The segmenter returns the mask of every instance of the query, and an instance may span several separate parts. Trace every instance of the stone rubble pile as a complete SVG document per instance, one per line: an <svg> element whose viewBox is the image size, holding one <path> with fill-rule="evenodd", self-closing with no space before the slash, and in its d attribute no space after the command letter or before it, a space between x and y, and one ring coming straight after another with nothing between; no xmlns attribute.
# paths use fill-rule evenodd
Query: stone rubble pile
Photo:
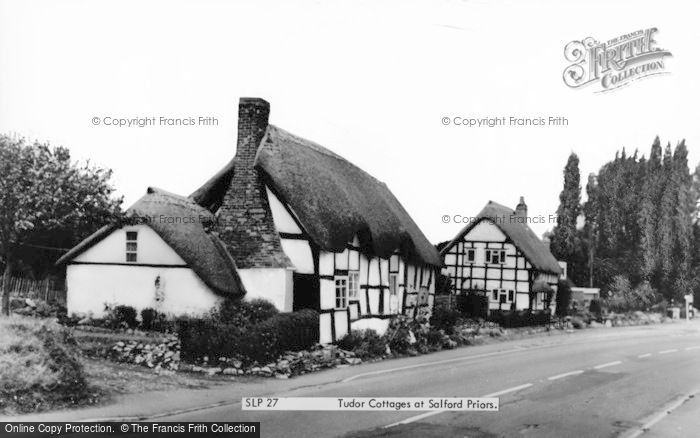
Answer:
<svg viewBox="0 0 700 438"><path fill-rule="evenodd" d="M197 372L212 375L222 374L231 376L248 375L285 379L294 376L316 371L323 368L341 367L360 364L362 360L356 357L353 352L343 350L334 345L318 345L310 350L295 352L285 352L277 361L266 364L255 364L246 365L238 359L221 357L216 361L211 361L205 357L203 363L199 365L185 364L180 364L179 371Z"/></svg>
<svg viewBox="0 0 700 438"><path fill-rule="evenodd" d="M176 335L169 335L160 343L154 344L135 341L124 342L122 341L116 343L112 348L110 352L110 359L124 363L131 363L148 367L161 372L178 370L180 363L180 342Z"/></svg>

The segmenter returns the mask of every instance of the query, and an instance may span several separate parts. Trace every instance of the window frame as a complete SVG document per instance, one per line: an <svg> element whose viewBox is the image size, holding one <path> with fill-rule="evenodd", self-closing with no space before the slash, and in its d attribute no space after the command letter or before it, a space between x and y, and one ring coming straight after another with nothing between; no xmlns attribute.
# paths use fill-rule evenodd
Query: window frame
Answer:
<svg viewBox="0 0 700 438"><path fill-rule="evenodd" d="M126 231L125 236L125 259L127 263L138 263L138 231Z"/></svg>
<svg viewBox="0 0 700 438"><path fill-rule="evenodd" d="M335 296L334 309L346 309L348 306L348 284L349 280L348 276L335 276L334 280L335 286ZM339 296L339 291L342 293ZM344 295L342 292L344 289Z"/></svg>
<svg viewBox="0 0 700 438"><path fill-rule="evenodd" d="M398 296L399 294L399 288L398 277L399 277L398 273L390 273L389 276L389 288L390 296Z"/></svg>
<svg viewBox="0 0 700 438"><path fill-rule="evenodd" d="M488 264L501 265L506 263L507 253L505 249L496 249L490 248L492 249L486 249L485 255L486 255L485 259L485 263ZM494 255L498 257L498 261L494 262Z"/></svg>
<svg viewBox="0 0 700 438"><path fill-rule="evenodd" d="M474 263L476 260L476 249L474 248L468 248L466 251L466 259L467 263Z"/></svg>
<svg viewBox="0 0 700 438"><path fill-rule="evenodd" d="M359 270L352 270L348 272L347 295L347 301L359 299L360 283L360 275Z"/></svg>

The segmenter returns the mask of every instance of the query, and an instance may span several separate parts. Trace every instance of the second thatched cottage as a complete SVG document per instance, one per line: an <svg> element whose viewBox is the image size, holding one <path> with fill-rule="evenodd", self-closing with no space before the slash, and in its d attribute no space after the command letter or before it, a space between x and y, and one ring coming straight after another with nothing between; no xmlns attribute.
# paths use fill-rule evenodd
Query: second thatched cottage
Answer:
<svg viewBox="0 0 700 438"><path fill-rule="evenodd" d="M87 299L92 305L106 298L121 304L137 303L144 308L159 293L170 314L187 309L181 302L198 311L216 304L224 297L266 298L282 311L310 308L320 312L320 342L333 342L354 328L372 328L383 333L391 316L432 307L437 269L441 266L440 256L385 184L322 146L295 136L268 123L270 107L267 101L256 98L241 98L239 106L238 139L234 158L207 182L187 198L152 189L139 203L147 205L146 212L138 202L131 210L156 218L163 214L189 215L207 220L182 225L151 223L107 227L82 243L60 261L66 264L69 311ZM105 286L112 292L92 297L98 284L96 276L116 279ZM184 293L183 284L190 288L190 294Z"/></svg>
<svg viewBox="0 0 700 438"><path fill-rule="evenodd" d="M238 138L235 158L190 196L192 200L215 214L219 235L232 255L248 296L268 298L282 311L310 308L320 311L320 342L334 342L353 328L371 327L383 332L391 315L412 312L420 306L432 306L436 272L442 264L439 255L386 185L324 147L293 135L268 123L270 107L267 101L256 98L242 98L239 105Z"/></svg>

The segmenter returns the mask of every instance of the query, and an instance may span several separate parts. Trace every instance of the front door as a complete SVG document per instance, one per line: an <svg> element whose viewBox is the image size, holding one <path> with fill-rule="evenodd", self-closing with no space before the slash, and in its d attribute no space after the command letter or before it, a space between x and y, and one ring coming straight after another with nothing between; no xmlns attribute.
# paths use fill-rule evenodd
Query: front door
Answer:
<svg viewBox="0 0 700 438"><path fill-rule="evenodd" d="M293 310L310 309L318 311L320 310L320 287L318 275L310 274L303 274L293 273Z"/></svg>

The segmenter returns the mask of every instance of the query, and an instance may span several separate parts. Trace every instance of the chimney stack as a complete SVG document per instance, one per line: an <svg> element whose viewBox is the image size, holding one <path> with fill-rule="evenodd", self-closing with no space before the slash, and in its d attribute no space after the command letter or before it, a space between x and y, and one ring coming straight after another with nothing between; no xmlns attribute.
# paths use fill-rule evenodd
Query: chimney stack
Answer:
<svg viewBox="0 0 700 438"><path fill-rule="evenodd" d="M236 157L244 162L252 168L257 150L264 135L268 125L270 109L270 104L262 98L241 98L239 102L238 121L238 131Z"/></svg>
<svg viewBox="0 0 700 438"><path fill-rule="evenodd" d="M527 218L527 206L525 203L524 198L522 195L518 204L515 209L516 215L517 217L522 218L526 220Z"/></svg>
<svg viewBox="0 0 700 438"><path fill-rule="evenodd" d="M265 267L275 267L284 266L288 262L282 250L280 240L274 224L266 193L265 183L259 170L255 168L255 157L268 127L270 107L268 102L260 98L241 98L239 102L238 134L236 154L233 160L233 170L231 179L217 214L217 230L220 238L227 246L236 263L238 268Z"/></svg>

